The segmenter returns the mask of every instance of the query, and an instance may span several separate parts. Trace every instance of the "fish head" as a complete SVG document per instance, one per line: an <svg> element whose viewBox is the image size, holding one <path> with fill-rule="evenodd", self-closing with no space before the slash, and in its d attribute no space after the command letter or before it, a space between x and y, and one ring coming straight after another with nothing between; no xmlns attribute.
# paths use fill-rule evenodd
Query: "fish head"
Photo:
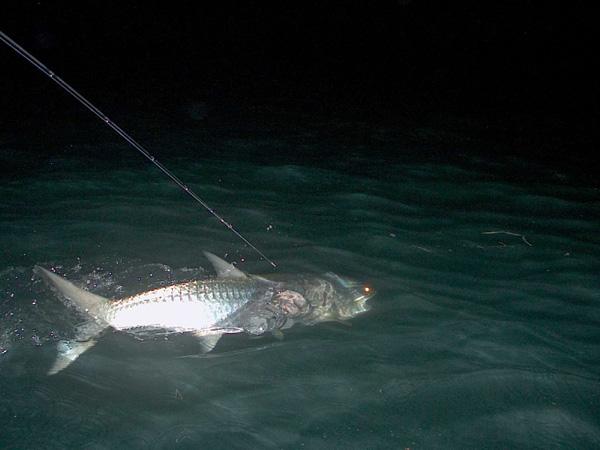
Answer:
<svg viewBox="0 0 600 450"><path fill-rule="evenodd" d="M327 321L345 321L369 310L371 306L366 302L375 295L375 290L370 285L331 273L328 273L321 277L315 277L305 282L302 293L311 306L310 311L304 321L308 323L313 323Z"/></svg>
<svg viewBox="0 0 600 450"><path fill-rule="evenodd" d="M343 277L333 273L327 273L326 276L331 281L333 288L333 302L332 309L338 320L344 320L352 318L371 309L367 301L375 295L375 289L368 283L362 282Z"/></svg>

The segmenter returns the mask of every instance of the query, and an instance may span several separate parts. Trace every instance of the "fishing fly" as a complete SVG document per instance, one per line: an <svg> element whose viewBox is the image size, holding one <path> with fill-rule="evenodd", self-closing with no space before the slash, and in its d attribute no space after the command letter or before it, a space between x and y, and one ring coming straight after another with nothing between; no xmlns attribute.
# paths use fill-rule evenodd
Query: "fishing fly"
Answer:
<svg viewBox="0 0 600 450"><path fill-rule="evenodd" d="M81 94L11 38L0 30L0 38L3 42L36 68L56 83L65 91L72 96L96 116L159 169L163 173L196 202L204 208L247 245L274 267L278 266L238 231L203 200L188 186L161 163L148 151L139 143Z"/></svg>

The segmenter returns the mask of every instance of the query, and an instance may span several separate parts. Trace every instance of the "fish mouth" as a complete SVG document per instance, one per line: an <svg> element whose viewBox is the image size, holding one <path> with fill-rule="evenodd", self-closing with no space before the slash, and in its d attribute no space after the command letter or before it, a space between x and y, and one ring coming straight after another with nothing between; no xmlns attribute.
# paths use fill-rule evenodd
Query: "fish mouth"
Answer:
<svg viewBox="0 0 600 450"><path fill-rule="evenodd" d="M359 297L354 299L353 302L354 306L361 310L362 312L369 311L371 308L371 304L367 303L369 299L373 297L374 293L369 295L362 295Z"/></svg>
<svg viewBox="0 0 600 450"><path fill-rule="evenodd" d="M342 277L330 272L325 275L330 279L336 282L337 286L342 289L344 299L342 303L345 303L346 307L340 308L345 311L341 314L349 318L353 317L356 315L370 310L371 306L367 303L369 299L373 297L376 292L370 284L356 281L348 278Z"/></svg>
<svg viewBox="0 0 600 450"><path fill-rule="evenodd" d="M371 305L367 302L375 295L375 291L370 286L362 284L357 284L356 289L358 291L359 295L352 300L351 307L353 315L362 313L371 310Z"/></svg>
<svg viewBox="0 0 600 450"><path fill-rule="evenodd" d="M360 292L359 296L355 298L353 302L364 310L367 311L372 307L367 303L369 299L371 299L376 293L375 289L369 284L356 283L354 287L356 289Z"/></svg>

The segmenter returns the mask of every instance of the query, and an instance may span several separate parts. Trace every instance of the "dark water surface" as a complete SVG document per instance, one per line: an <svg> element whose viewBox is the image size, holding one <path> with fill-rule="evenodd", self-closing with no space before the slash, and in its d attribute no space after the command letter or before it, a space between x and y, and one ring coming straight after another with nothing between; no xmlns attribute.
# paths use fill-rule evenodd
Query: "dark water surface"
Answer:
<svg viewBox="0 0 600 450"><path fill-rule="evenodd" d="M458 157L442 157L425 144L406 145L394 129L382 129L355 145L351 139L320 139L317 131L288 129L278 135L243 133L210 137L184 130L159 130L157 124L141 140L154 143L163 162L277 263L281 272L334 272L370 282L379 290L369 312L353 320L351 328L336 323L290 329L282 341L269 337L225 336L212 354L193 358L198 346L186 336L140 342L119 333L108 333L98 345L57 376L47 377L58 339L71 336L77 320L31 272L36 263L52 268L101 295L119 297L173 281L211 274L202 249L227 257L249 273L268 273L272 269L128 148L105 134L72 136L41 155L44 139L25 136L0 142L4 171L0 195L0 447L13 449L218 448L597 448L600 444L600 258L598 189L559 168L517 158L475 155L453 142L442 151ZM405 157L385 157L393 148Z"/></svg>

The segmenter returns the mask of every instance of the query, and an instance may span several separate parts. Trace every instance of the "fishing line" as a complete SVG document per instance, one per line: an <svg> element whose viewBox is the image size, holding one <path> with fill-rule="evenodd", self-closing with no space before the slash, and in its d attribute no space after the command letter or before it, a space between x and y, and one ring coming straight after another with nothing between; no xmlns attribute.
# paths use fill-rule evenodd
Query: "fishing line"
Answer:
<svg viewBox="0 0 600 450"><path fill-rule="evenodd" d="M240 239L274 267L278 266L247 239L205 202L190 188L177 177L152 155L140 144L121 128L113 122L101 111L94 105L71 86L52 71L7 35L0 30L0 40L1 40L41 72L46 75L77 100L151 162L193 199L202 206Z"/></svg>

